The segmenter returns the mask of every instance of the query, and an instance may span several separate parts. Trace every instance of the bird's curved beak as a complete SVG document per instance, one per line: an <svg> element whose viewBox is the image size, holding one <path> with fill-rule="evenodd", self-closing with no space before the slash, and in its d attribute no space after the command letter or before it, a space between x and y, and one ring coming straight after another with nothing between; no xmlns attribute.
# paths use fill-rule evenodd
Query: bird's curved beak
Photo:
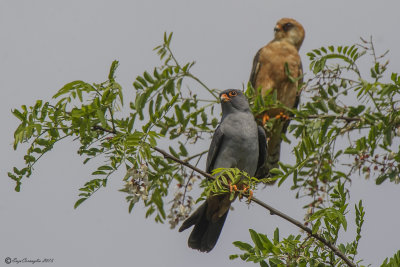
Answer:
<svg viewBox="0 0 400 267"><path fill-rule="evenodd" d="M221 95L220 98L222 102L226 102L230 101L230 99L227 94L225 94L225 93Z"/></svg>
<svg viewBox="0 0 400 267"><path fill-rule="evenodd" d="M282 29L283 28L279 25L276 25L274 29L274 31L275 33L281 31Z"/></svg>

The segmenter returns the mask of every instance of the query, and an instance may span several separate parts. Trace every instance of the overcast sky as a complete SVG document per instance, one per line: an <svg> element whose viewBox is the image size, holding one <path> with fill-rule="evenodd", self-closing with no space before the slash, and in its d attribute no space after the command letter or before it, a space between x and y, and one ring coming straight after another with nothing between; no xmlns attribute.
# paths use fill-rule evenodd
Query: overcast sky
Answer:
<svg viewBox="0 0 400 267"><path fill-rule="evenodd" d="M106 79L111 62L116 58L121 62L116 77L124 88L126 101L133 98L132 82L137 75L160 64L152 49L161 42L164 31L174 32L172 47L179 60L197 62L192 71L212 88L239 88L248 80L253 57L257 50L272 39L275 22L282 17L292 17L302 23L306 31L306 38L300 51L306 73L309 63L305 54L312 49L325 45L354 44L362 36L367 38L373 35L378 53L390 49L390 71L400 72L400 38L398 32L400 1L384 1L306 1L216 0L110 1L0 0L0 65L1 111L0 154L1 158L0 173L0 267L6 257L22 259L49 258L55 259L51 266L243 266L242 260L229 261L228 256L239 251L231 245L234 240L249 240L248 228L271 235L276 227L280 227L282 236L299 233L296 228L256 206L247 207L244 203L234 203L235 211L230 213L217 245L209 255L187 248L188 231L169 230L169 224L162 225L144 219L144 210L139 204L132 214L128 214L125 196L116 190L121 189L124 173L120 172L111 179L108 186L74 211L73 205L77 198L78 190L89 178L96 165L84 166L76 153L77 145L68 141L60 144L39 163L30 179L24 180L20 194L13 191L15 183L6 176L13 166L22 167L24 147L15 153L12 149L13 133L19 121L10 113L12 108L33 104L36 99L48 99L67 82L80 79L89 82L101 82ZM398 204L400 200L399 187L388 183L378 187L373 180L354 179L351 191L351 204L363 199L367 215L359 250L360 258L375 266L399 249L399 221ZM304 211L301 204L287 186L267 188L259 198L302 221ZM356 234L351 226L343 239L350 242ZM285 145L282 155L290 155L290 148ZM351 209L349 223L353 224L354 212Z"/></svg>

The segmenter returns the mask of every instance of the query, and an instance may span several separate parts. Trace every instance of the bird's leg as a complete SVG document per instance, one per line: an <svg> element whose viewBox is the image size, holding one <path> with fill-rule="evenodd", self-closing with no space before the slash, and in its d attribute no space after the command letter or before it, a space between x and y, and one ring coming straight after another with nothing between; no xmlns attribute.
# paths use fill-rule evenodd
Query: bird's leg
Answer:
<svg viewBox="0 0 400 267"><path fill-rule="evenodd" d="M250 202L253 196L253 191L251 190L249 190L249 194L248 201Z"/></svg>
<svg viewBox="0 0 400 267"><path fill-rule="evenodd" d="M264 113L262 119L262 121L263 125L262 123L263 127L270 118L267 114L268 113Z"/></svg>
<svg viewBox="0 0 400 267"><path fill-rule="evenodd" d="M237 190L239 194L239 199L241 200L246 193L250 195L249 200L250 200L253 194L253 192L254 191L250 190L250 185L241 184L241 190Z"/></svg>
<svg viewBox="0 0 400 267"><path fill-rule="evenodd" d="M232 186L231 182L229 182L229 186L230 192L234 191L236 191L234 192L239 191L236 185L234 183Z"/></svg>

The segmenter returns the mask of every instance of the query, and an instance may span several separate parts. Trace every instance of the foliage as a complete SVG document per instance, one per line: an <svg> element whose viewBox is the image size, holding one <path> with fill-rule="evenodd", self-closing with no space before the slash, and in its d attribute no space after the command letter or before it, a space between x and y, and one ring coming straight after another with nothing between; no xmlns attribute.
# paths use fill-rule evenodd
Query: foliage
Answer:
<svg viewBox="0 0 400 267"><path fill-rule="evenodd" d="M147 208L146 217L157 211L155 220L162 223L167 217L164 207L164 201L168 194L168 190L173 182L184 185L185 193L194 175L175 162L166 159L154 153L151 148L157 145L160 138L176 140L176 145L169 146L170 154L188 161L198 161L207 151L189 157L186 146L194 144L205 135L209 136L218 123L217 118L211 118L215 104L218 99L216 92L203 85L190 71L194 63L188 63L181 66L176 60L170 50L171 35L164 34L164 44L155 48L163 62L162 66L154 68L151 73L146 71L134 81L133 85L136 91L135 100L129 104L130 114L126 118L119 116L124 103L121 86L115 81L115 71L118 65L117 60L112 63L107 81L94 85L81 81L75 81L67 84L54 95L55 104L39 100L31 107L22 106L21 110L16 109L12 112L21 122L15 132L14 149L21 143L30 142L30 146L24 158L26 166L21 169L14 168L8 175L17 182L16 191L20 190L22 179L31 175L34 166L44 153L51 150L55 143L67 137L77 138L81 144L77 154L85 157L83 163L100 156L105 158L105 164L101 165L92 174L95 178L87 182L80 190L79 198L75 204L76 208L101 188L106 186L109 178L122 164L128 172L124 179L127 183L122 191L128 193L129 211L133 209L135 203L141 198ZM182 91L184 79L194 80L208 91L211 99L201 99L189 90ZM186 201L184 193L178 207Z"/></svg>
<svg viewBox="0 0 400 267"><path fill-rule="evenodd" d="M120 191L125 193L130 213L139 201L147 208L146 217L153 215L157 222L168 220L172 228L188 216L195 202L189 193L200 176L169 157L162 157L155 149L157 145L166 146L173 157L197 166L207 150L193 155L189 154L200 140L210 137L218 123L219 114L214 114L214 109L218 102L217 90L209 88L191 72L195 62L180 64L171 51L172 34L165 34L163 44L155 48L162 62L160 66L137 77L133 83L136 98L125 107L122 88L115 79L118 61L112 63L107 81L99 84L76 81L67 84L54 95L52 101L45 102L39 99L32 107L23 106L11 112L21 121L14 134L14 150L22 143L29 143L23 169L15 168L7 175L16 182L15 190L19 192L24 177L29 177L39 159L63 139L72 138L81 142L77 153L84 157L83 164L95 158L102 158L104 162L92 173L93 177L80 189L79 198L75 204L76 208L100 189L106 186L111 175L120 168L125 168L126 174L122 179L126 184ZM239 258L266 266L343 266L344 262L337 252L329 249L313 235L318 235L337 248L347 258L361 266L361 259L356 258L364 221L365 213L361 200L355 207L356 216L355 225L357 230L353 242L340 244L340 233L348 229L349 196L351 179L362 174L367 178L374 177L377 185L387 182L398 183L400 153L394 149L399 133L400 119L399 106L400 76L392 73L388 82L385 75L387 63L381 63L383 57L376 56L372 41L363 41L362 45L321 47L309 53L311 77L302 87L302 104L298 110L287 110L291 113L289 131L293 137L283 136L284 140L292 142L296 163L280 162L280 168L271 170L279 185L291 182L291 189L297 192L296 197L309 199L305 209L305 224L310 226L312 234L291 235L282 239L277 228L272 239L265 235L250 229L250 235L254 245L238 241L233 244L245 253L238 255L231 255L231 259ZM248 196L248 188L254 190L258 184L271 180L253 178L236 169L219 169L214 171L215 180L204 180L198 185L204 189L199 200L211 194L230 192L231 198ZM249 85L245 92L255 116L272 106L282 106L276 100L276 93L263 97ZM361 70L360 63L367 55L371 55L374 62L367 79ZM264 126L269 132L279 118L273 118ZM398 259L397 253L390 261L386 260L383 266L389 266ZM172 192L168 215L165 207ZM239 186L239 180L241 188L232 190L232 186ZM196 87L196 93L189 89Z"/></svg>
<svg viewBox="0 0 400 267"><path fill-rule="evenodd" d="M400 266L400 250L398 251L397 252L393 257L389 259L386 258L381 266L382 267L395 267Z"/></svg>
<svg viewBox="0 0 400 267"><path fill-rule="evenodd" d="M308 54L311 62L310 69L314 75L303 87L303 99L308 96L310 100L303 104L298 110L288 110L294 114L289 130L298 142L293 148L296 158L295 165L280 162L280 169L273 170L281 186L289 176L294 180L291 189L297 191L297 197L309 197L310 201L304 208L308 210L305 217L306 225L312 225L312 232L319 234L332 244L336 244L341 252L354 261L357 254L365 212L361 202L355 207L357 232L355 240L347 244L338 244L340 229L347 230L347 221L348 205L351 177L363 174L367 180L374 175L377 186L387 180L399 184L399 165L400 155L395 146L400 124L398 97L400 86L398 74L391 74L391 82L382 82L387 65L380 62L384 55L377 58L372 41L362 40L363 45L343 46L315 49ZM303 261L313 265L307 253L313 250L312 259L321 266L339 266L343 264L332 252L326 253L324 246L314 240L310 246L300 248L305 254L297 254L295 258L290 258L295 254L289 249L283 250L277 254L258 254L256 249L258 245L252 236L255 246L248 247L247 253L241 255L242 259L258 262L263 266L267 266L265 259L270 259L270 266L277 266L276 256L284 265L291 266L295 262L301 266ZM371 82L365 79L358 65L361 58L368 53L372 55L374 64L370 71ZM291 255L287 259L282 255Z"/></svg>

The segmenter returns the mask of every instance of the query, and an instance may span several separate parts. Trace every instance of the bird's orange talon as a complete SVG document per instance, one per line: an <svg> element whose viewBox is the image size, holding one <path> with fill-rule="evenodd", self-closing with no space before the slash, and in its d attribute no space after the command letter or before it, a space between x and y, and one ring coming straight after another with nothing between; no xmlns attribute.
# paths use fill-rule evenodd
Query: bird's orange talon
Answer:
<svg viewBox="0 0 400 267"><path fill-rule="evenodd" d="M263 115L263 121L262 119L263 125L267 124L265 123L271 118L266 114Z"/></svg>
<svg viewBox="0 0 400 267"><path fill-rule="evenodd" d="M253 195L253 191L251 190L249 190L249 195L248 200L250 201L252 199Z"/></svg>
<svg viewBox="0 0 400 267"><path fill-rule="evenodd" d="M232 192L232 186L230 182L229 185L230 192Z"/></svg>
<svg viewBox="0 0 400 267"><path fill-rule="evenodd" d="M233 189L236 191L238 191L237 186L235 185L233 185Z"/></svg>

